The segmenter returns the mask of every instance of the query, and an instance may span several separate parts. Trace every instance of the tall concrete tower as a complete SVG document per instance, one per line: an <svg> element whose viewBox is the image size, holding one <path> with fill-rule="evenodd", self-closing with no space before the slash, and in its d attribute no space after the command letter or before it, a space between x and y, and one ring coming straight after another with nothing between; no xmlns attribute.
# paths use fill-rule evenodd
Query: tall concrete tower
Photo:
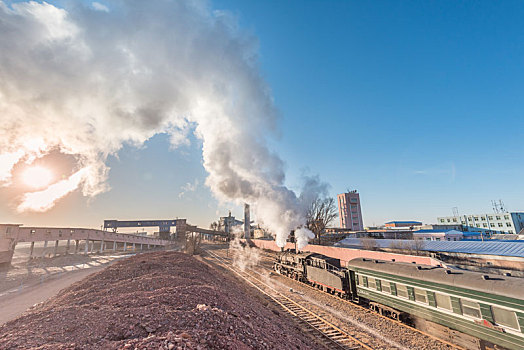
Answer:
<svg viewBox="0 0 524 350"><path fill-rule="evenodd" d="M360 231L364 229L361 208L359 193L355 190L345 193L337 195L338 204L340 221L340 227L350 229L356 231Z"/></svg>
<svg viewBox="0 0 524 350"><path fill-rule="evenodd" d="M244 238L248 239L251 238L250 231L250 208L249 204L246 203L244 206Z"/></svg>
<svg viewBox="0 0 524 350"><path fill-rule="evenodd" d="M244 206L244 238L248 239L251 238L251 219L249 213L249 204L245 203Z"/></svg>

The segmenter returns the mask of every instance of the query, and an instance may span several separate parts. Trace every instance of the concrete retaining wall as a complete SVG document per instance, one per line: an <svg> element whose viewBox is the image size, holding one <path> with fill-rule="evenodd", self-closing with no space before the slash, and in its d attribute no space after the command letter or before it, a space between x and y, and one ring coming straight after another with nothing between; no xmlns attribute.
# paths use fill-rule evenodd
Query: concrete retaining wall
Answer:
<svg viewBox="0 0 524 350"><path fill-rule="evenodd" d="M441 266L441 261L428 257L427 257L381 252L357 249L353 249L329 246L322 246L310 244L302 249L302 251L317 253L340 259L343 266L349 261L356 258L364 258L384 260L390 260L394 259L398 262L405 262L410 263L414 262L420 264L435 266ZM255 239L250 241L260 248L275 251L280 251L280 249L273 240L259 240ZM294 249L294 244L288 242L285 249Z"/></svg>

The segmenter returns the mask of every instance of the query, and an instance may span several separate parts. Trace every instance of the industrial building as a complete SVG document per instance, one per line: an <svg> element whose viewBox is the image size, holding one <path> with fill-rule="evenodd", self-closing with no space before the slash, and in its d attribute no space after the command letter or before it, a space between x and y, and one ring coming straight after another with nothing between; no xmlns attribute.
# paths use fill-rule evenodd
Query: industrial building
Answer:
<svg viewBox="0 0 524 350"><path fill-rule="evenodd" d="M389 221L391 222L386 222L385 225L386 228L410 228L418 226L422 226L422 222L414 221Z"/></svg>
<svg viewBox="0 0 524 350"><path fill-rule="evenodd" d="M518 234L524 230L524 212L505 212L503 213L473 214L441 217L436 218L439 224L460 224L464 227L464 231L473 232L477 232L490 235L491 234Z"/></svg>
<svg viewBox="0 0 524 350"><path fill-rule="evenodd" d="M359 194L355 189L346 193L338 194L337 197L339 213L340 223L341 228L349 229L355 231L360 231L364 230L364 226L362 216L361 206Z"/></svg>
<svg viewBox="0 0 524 350"><path fill-rule="evenodd" d="M462 240L464 236L463 232L455 230L445 230L423 229L421 230L413 231L413 239L420 239L430 241L457 241Z"/></svg>

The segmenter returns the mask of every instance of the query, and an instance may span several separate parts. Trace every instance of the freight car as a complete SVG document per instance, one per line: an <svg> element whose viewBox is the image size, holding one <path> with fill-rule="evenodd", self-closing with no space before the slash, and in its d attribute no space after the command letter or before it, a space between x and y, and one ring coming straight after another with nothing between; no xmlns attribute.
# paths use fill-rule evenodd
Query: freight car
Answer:
<svg viewBox="0 0 524 350"><path fill-rule="evenodd" d="M346 269L340 267L340 262L318 254L300 253L297 259L292 258L293 252L287 252L282 255L297 269L301 271L300 280L313 285L321 285L324 290L369 307L385 315L411 323L417 327L470 349L482 349L486 347L512 349L524 349L524 279L507 276L497 276L461 270L452 270L440 267L359 258L349 261ZM282 260L280 255L274 265L277 272L282 265ZM280 269L281 273L288 274L287 270ZM315 264L319 260L327 263ZM331 280L335 274L338 279Z"/></svg>

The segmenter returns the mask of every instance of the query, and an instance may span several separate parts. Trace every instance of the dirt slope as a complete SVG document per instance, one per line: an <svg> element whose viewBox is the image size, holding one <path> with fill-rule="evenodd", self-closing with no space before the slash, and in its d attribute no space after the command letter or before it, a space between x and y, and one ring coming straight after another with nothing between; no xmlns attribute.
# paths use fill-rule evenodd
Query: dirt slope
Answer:
<svg viewBox="0 0 524 350"><path fill-rule="evenodd" d="M0 327L0 349L168 349L313 349L318 347L296 329L293 324L281 317L261 299L252 296L234 280L209 266L185 254L174 252L158 252L139 255L121 261L63 290L55 297L35 307L20 317Z"/></svg>

